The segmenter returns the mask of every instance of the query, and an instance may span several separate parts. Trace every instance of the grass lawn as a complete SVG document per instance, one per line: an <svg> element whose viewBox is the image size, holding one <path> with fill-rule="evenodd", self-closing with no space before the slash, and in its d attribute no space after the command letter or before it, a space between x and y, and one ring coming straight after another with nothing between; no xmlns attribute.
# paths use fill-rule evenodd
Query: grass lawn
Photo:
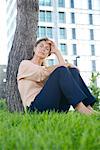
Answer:
<svg viewBox="0 0 100 150"><path fill-rule="evenodd" d="M9 113L2 102L0 102L0 150L99 150L100 148L100 116L97 115L89 116L82 115L76 112L60 113L54 112L50 112L48 115L48 112L42 113L37 113L29 114Z"/></svg>

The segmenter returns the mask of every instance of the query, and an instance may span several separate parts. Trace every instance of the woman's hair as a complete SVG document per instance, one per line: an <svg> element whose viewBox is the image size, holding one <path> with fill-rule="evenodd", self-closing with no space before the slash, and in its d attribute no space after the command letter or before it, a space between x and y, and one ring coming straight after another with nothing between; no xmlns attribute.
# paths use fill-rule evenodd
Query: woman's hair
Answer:
<svg viewBox="0 0 100 150"><path fill-rule="evenodd" d="M43 41L48 41L50 40L46 37L44 38L40 38L42 39L37 40L34 46L35 47L37 47L38 44ZM50 52L48 56L52 55L51 54ZM51 52L51 47L50 50Z"/></svg>

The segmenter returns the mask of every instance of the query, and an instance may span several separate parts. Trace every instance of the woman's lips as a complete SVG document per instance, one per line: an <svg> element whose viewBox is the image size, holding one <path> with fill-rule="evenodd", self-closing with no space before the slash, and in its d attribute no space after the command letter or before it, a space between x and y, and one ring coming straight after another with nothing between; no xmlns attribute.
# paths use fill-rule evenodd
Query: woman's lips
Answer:
<svg viewBox="0 0 100 150"><path fill-rule="evenodd" d="M43 52L39 52L43 55L45 54Z"/></svg>

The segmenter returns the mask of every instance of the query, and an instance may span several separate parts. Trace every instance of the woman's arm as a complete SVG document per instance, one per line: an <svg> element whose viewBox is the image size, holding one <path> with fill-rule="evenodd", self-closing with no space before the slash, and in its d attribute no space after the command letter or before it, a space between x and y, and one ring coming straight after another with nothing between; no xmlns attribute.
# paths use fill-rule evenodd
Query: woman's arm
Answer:
<svg viewBox="0 0 100 150"><path fill-rule="evenodd" d="M59 64L60 65L65 65L65 61L62 56L61 53L57 47L54 42L51 42L51 53L55 54L57 57Z"/></svg>
<svg viewBox="0 0 100 150"><path fill-rule="evenodd" d="M60 52L59 49L58 49L53 41L48 41L49 44L51 44L51 53L55 54L57 57L59 64L58 65L54 65L49 67L45 67L48 69L49 73L53 72L57 67L61 66L70 67L68 68L72 67L76 67L71 64L67 62L66 64L65 59L64 61L63 57Z"/></svg>
<svg viewBox="0 0 100 150"><path fill-rule="evenodd" d="M47 67L46 68L50 74L57 68L61 66L70 67L70 64L65 63L64 65L60 65L60 64Z"/></svg>

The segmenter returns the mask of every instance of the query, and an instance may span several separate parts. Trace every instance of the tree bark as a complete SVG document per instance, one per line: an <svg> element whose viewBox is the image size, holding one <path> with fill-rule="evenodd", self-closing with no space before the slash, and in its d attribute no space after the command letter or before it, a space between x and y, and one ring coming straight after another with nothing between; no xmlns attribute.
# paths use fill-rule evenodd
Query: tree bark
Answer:
<svg viewBox="0 0 100 150"><path fill-rule="evenodd" d="M12 45L11 50L9 54L7 69L7 74L6 91L6 99L8 108L10 112L14 112L15 111L20 112L24 110L18 89L17 82L17 77L18 69L20 62L24 59L29 59L32 57L33 53L33 47L37 37L36 36L37 31L38 27L38 13L39 7L38 0L17 0L17 12L16 25L16 29L13 42Z"/></svg>

